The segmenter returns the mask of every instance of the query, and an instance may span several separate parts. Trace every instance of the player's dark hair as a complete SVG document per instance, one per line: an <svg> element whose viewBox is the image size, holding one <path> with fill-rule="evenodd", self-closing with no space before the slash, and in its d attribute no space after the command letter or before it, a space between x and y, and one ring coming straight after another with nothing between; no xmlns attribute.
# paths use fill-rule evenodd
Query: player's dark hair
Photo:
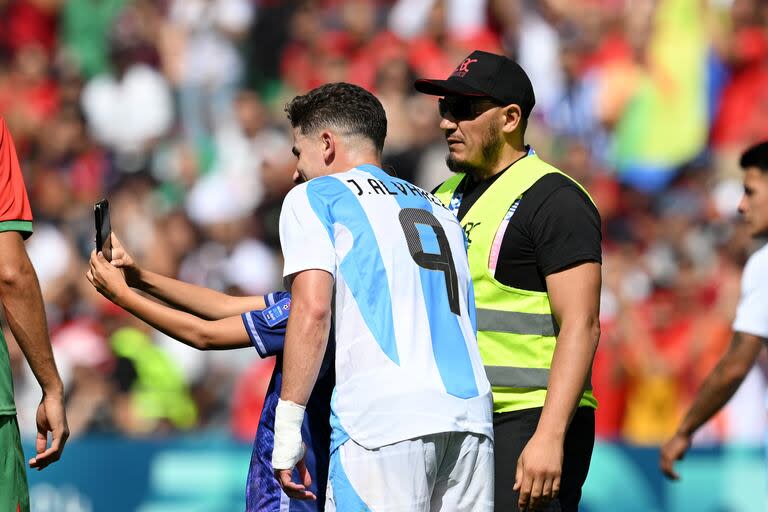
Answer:
<svg viewBox="0 0 768 512"><path fill-rule="evenodd" d="M742 169L745 169L753 167L759 168L764 173L768 173L768 141L766 141L752 146L743 153L740 160L740 165Z"/></svg>
<svg viewBox="0 0 768 512"><path fill-rule="evenodd" d="M365 137L373 143L378 152L382 153L387 129L387 120L383 106L375 96L361 87L347 83L341 82L326 84L316 88L304 95L297 96L285 106L285 110L293 128L299 128L303 134L315 133L320 129L333 128L341 131L348 135Z"/></svg>

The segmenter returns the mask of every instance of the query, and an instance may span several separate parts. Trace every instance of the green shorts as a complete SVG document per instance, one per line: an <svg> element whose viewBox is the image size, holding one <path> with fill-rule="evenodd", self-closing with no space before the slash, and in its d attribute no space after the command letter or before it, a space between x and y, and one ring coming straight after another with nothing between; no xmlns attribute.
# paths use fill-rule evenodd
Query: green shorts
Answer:
<svg viewBox="0 0 768 512"><path fill-rule="evenodd" d="M29 512L30 508L25 459L21 445L20 435L16 415L0 415L0 511L19 512Z"/></svg>

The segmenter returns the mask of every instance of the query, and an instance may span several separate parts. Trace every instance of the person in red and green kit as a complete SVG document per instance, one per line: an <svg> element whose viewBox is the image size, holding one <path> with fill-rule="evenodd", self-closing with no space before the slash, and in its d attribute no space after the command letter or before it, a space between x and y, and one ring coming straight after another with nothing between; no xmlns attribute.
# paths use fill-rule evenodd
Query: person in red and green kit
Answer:
<svg viewBox="0 0 768 512"><path fill-rule="evenodd" d="M64 406L64 389L53 356L42 297L36 273L26 252L24 240L32 234L32 214L14 145L4 120L0 116L0 299L8 326L21 349L42 389L42 398L36 414L37 434L36 455L29 460L29 466L40 470L59 459L69 434ZM24 457L22 450L13 394L13 386L7 346L0 330L0 422L0 511L29 512L29 498Z"/></svg>

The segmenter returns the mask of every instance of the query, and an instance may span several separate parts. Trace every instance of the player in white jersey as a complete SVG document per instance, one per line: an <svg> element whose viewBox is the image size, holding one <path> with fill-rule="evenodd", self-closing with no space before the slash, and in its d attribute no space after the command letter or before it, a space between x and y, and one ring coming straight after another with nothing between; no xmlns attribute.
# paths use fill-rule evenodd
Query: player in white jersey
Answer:
<svg viewBox="0 0 768 512"><path fill-rule="evenodd" d="M757 360L768 340L768 245L764 245L752 254L747 262L742 275L740 299L733 324L733 338L729 347L702 385L674 435L662 447L660 453L660 468L667 478L677 480L679 476L674 468L675 462L683 457L690 447L694 433L723 407L737 390ZM741 156L740 165L744 171L744 193L738 208L752 237L762 239L768 236L768 140L748 148Z"/></svg>
<svg viewBox="0 0 768 512"><path fill-rule="evenodd" d="M493 509L493 459L492 398L475 339L474 300L463 231L455 217L431 194L380 169L387 120L379 100L363 89L346 83L328 84L295 99L285 108L294 130L294 152L298 159L295 181L305 181L286 196L280 218L280 237L285 260L284 275L293 295L293 311L286 333L283 387L276 414L273 466L286 493L297 498L314 498L305 488L310 477L302 466L301 419L324 352L332 313L336 331L336 386L332 400L332 440L326 510L355 511L489 511ZM294 465L302 483L291 481Z"/></svg>

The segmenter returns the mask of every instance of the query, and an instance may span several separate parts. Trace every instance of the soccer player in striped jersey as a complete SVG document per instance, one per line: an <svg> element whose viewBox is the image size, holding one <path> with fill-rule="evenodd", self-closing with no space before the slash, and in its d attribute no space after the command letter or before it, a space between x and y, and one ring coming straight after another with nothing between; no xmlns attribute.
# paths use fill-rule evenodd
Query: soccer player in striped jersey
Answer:
<svg viewBox="0 0 768 512"><path fill-rule="evenodd" d="M433 195L380 169L387 120L381 103L370 93L349 83L326 84L292 100L286 108L293 130L297 165L294 181L304 181L286 196L280 218L280 237L285 261L284 276L292 292L292 314L288 322L283 364L283 385L276 412L273 466L287 495L311 500L304 483L291 479L293 468L302 461L301 421L324 354L332 317L335 325L336 355L336 385L331 403L332 440L326 510L485 511L493 510L493 441L490 387L477 349L473 291L463 230L454 216Z"/></svg>
<svg viewBox="0 0 768 512"><path fill-rule="evenodd" d="M125 250L117 236L112 234L113 255L112 264L93 252L87 277L100 293L135 316L175 339L200 350L224 350L254 347L261 358L276 356L277 360L264 402L252 454L246 488L246 511L251 512L316 512L323 511L330 439L329 406L334 380L332 343L322 362L319 378L308 404L307 413L301 424L301 437L307 449L306 466L316 477L309 486L310 491L321 499L314 501L292 500L282 491L274 476L271 465L274 431L274 416L282 382L282 358L285 330L291 307L290 293L276 292L263 296L235 297L159 275L139 267ZM134 287L178 308L169 307L147 299L129 288Z"/></svg>

